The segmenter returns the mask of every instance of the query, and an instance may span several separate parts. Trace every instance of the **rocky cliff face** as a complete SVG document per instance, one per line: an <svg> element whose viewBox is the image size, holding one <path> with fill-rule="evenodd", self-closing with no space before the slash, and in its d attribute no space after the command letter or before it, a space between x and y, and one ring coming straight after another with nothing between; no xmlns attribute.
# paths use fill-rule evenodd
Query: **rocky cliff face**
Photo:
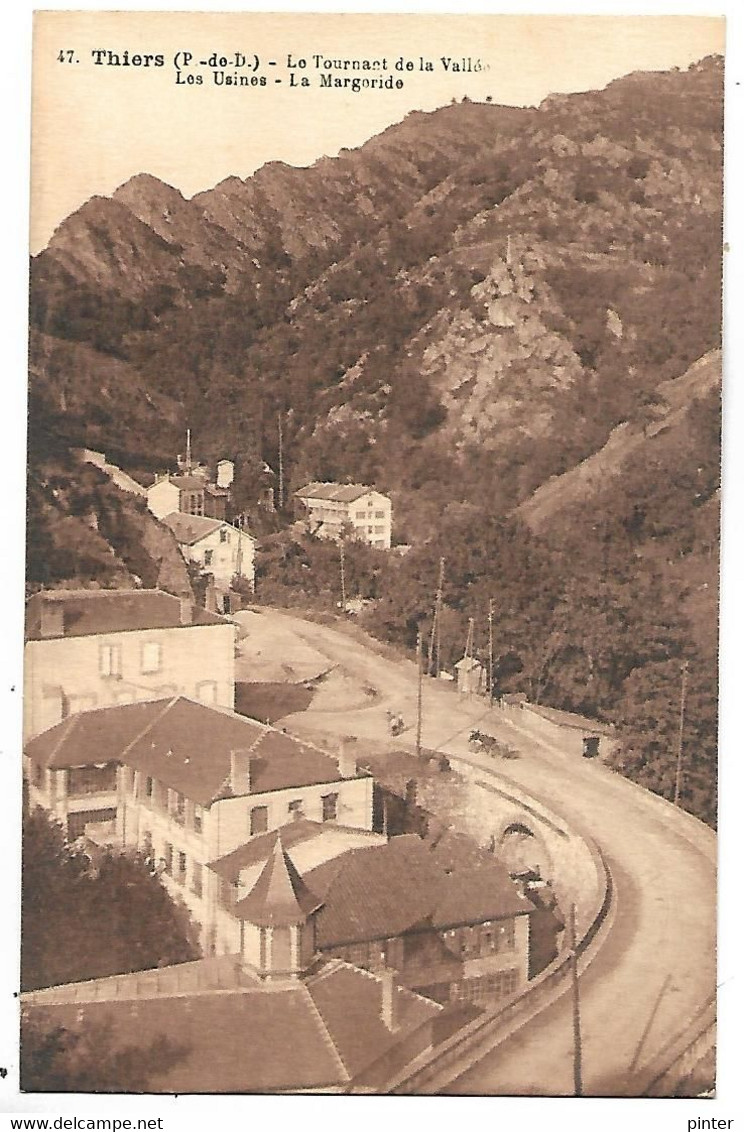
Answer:
<svg viewBox="0 0 744 1132"><path fill-rule="evenodd" d="M466 102L426 114L416 112L359 148L299 170L271 162L249 179L231 178L190 200L150 175L135 176L109 199L93 198L61 225L32 268L32 416L50 412L77 444L129 452L136 459L176 450L175 436L187 418L205 459L256 452L274 465L281 418L286 478L291 487L306 477L373 479L408 503L414 495L435 505L446 488L476 500L484 472L499 482L504 511L599 448L641 400L719 343L722 65L712 58L684 73L631 75L598 92L547 99L538 109L527 110Z"/></svg>

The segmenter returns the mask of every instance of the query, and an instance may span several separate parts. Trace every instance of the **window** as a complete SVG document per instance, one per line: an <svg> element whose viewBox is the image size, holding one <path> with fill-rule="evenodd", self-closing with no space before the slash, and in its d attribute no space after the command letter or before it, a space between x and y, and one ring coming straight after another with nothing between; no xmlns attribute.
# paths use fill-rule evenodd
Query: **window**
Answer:
<svg viewBox="0 0 744 1132"><path fill-rule="evenodd" d="M153 844L152 835L150 831L144 828L141 835L142 843L142 850L146 857L152 857L153 853Z"/></svg>
<svg viewBox="0 0 744 1132"><path fill-rule="evenodd" d="M225 528L220 528L220 543L224 544L228 544L230 541L230 536L229 531Z"/></svg>
<svg viewBox="0 0 744 1132"><path fill-rule="evenodd" d="M251 808L250 815L250 835L255 836L266 832L268 828L268 809L265 805Z"/></svg>
<svg viewBox="0 0 744 1132"><path fill-rule="evenodd" d="M115 677L121 675L121 653L120 646L115 644L101 644L99 650L99 671L102 676L109 677Z"/></svg>
<svg viewBox="0 0 744 1132"><path fill-rule="evenodd" d="M238 881L227 878L223 878L221 882L221 898L224 906L230 908L237 902L239 894L239 888Z"/></svg>
<svg viewBox="0 0 744 1132"><path fill-rule="evenodd" d="M152 777L146 776L144 784L144 794L145 798L149 803L153 803L154 793L154 781Z"/></svg>
<svg viewBox="0 0 744 1132"><path fill-rule="evenodd" d="M357 511L355 514L355 518L364 520L366 516L366 512L364 511Z"/></svg>
<svg viewBox="0 0 744 1132"><path fill-rule="evenodd" d="M198 699L203 703L212 704L216 703L217 697L217 685L215 681L204 681L196 684L196 694Z"/></svg>
<svg viewBox="0 0 744 1132"><path fill-rule="evenodd" d="M385 515L384 511L379 510L374 512L374 515L375 519L384 519Z"/></svg>
<svg viewBox="0 0 744 1132"><path fill-rule="evenodd" d="M102 767L85 767L71 768L68 772L68 795L75 796L106 792L114 792L116 788L116 767L113 763Z"/></svg>
<svg viewBox="0 0 744 1132"><path fill-rule="evenodd" d="M374 533L377 534L384 534L384 528L383 526L377 525L374 529Z"/></svg>
<svg viewBox="0 0 744 1132"><path fill-rule="evenodd" d="M186 855L183 851L179 851L177 855L177 869L175 878L179 884L183 885L185 882L187 867L187 860Z"/></svg>
<svg viewBox="0 0 744 1132"><path fill-rule="evenodd" d="M69 814L67 828L67 840L72 841L85 835L87 826L91 824L114 823L116 818L116 808L77 812Z"/></svg>
<svg viewBox="0 0 744 1132"><path fill-rule="evenodd" d="M141 671L143 674L154 673L160 671L162 666L162 654L161 645L157 642L147 642L142 645L141 656Z"/></svg>
<svg viewBox="0 0 744 1132"><path fill-rule="evenodd" d="M368 534L373 534L373 528L372 526L368 526L367 530Z"/></svg>
<svg viewBox="0 0 744 1132"><path fill-rule="evenodd" d="M198 863L194 863L193 867L191 885L192 892L201 899L203 892L202 865Z"/></svg>
<svg viewBox="0 0 744 1132"><path fill-rule="evenodd" d="M193 819L192 821L194 832L201 834L203 829L203 810L201 806L195 803L193 809Z"/></svg>
<svg viewBox="0 0 744 1132"><path fill-rule="evenodd" d="M207 567L212 565L214 552L212 549L206 549L204 553L204 566Z"/></svg>
<svg viewBox="0 0 744 1132"><path fill-rule="evenodd" d="M178 824L185 825L185 799L183 795L174 790L169 790L168 795L169 813Z"/></svg>
<svg viewBox="0 0 744 1132"><path fill-rule="evenodd" d="M164 863L164 870L168 875L172 875L173 867L173 847L171 843L166 842L164 846L162 859Z"/></svg>
<svg viewBox="0 0 744 1132"><path fill-rule="evenodd" d="M322 807L322 821L334 821L337 819L338 801L338 794L334 793L321 797Z"/></svg>
<svg viewBox="0 0 744 1132"><path fill-rule="evenodd" d="M289 802L288 807L288 812L291 817L296 820L303 816L303 799L296 799Z"/></svg>

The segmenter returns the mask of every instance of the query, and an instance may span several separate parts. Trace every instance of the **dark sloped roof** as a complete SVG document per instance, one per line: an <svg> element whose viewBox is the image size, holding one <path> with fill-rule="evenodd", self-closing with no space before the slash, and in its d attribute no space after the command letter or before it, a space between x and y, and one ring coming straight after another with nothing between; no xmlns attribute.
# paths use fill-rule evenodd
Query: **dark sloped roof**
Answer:
<svg viewBox="0 0 744 1132"><path fill-rule="evenodd" d="M404 1035L438 1013L441 1008L429 1000L397 985L394 990L397 1028L391 1033L382 1018L382 982L379 977L345 964L327 973L322 972L307 984L307 991L321 1016L345 1069L352 1078L385 1053L387 1049Z"/></svg>
<svg viewBox="0 0 744 1132"><path fill-rule="evenodd" d="M177 486L180 490L195 491L204 490L206 483L205 478L201 476L188 474L174 475L170 477L170 482Z"/></svg>
<svg viewBox="0 0 744 1132"><path fill-rule="evenodd" d="M90 1003L84 1007L83 1022L79 1022L79 1006L71 1004L30 1008L31 1017L43 1025L73 1029L97 1023L111 1025L112 1039L119 1046L134 1045L139 1048L163 1036L186 1052L181 1061L151 1079L150 1089L157 1092L200 1093L254 1092L332 1087L346 1082L347 1078L312 1003L300 984L289 988L175 997L165 997L131 1001Z"/></svg>
<svg viewBox="0 0 744 1132"><path fill-rule="evenodd" d="M63 607L64 631L56 636L70 637L149 629L173 628L182 626L180 599L159 590L123 590L54 590L37 593L28 600L26 616L26 639L31 640L41 639L41 615L42 603L51 603ZM226 619L192 604L190 625L229 624Z"/></svg>
<svg viewBox="0 0 744 1132"><path fill-rule="evenodd" d="M114 709L93 710L74 714L29 741L24 750L37 765L60 769L68 767L84 766L116 760L123 750L164 711L170 701L160 700L122 705Z"/></svg>
<svg viewBox="0 0 744 1132"><path fill-rule="evenodd" d="M119 705L87 711L62 722L30 742L25 750L35 760L59 767L121 761L203 805L230 794L229 782L232 750L252 750L253 756L250 761L251 794L340 780L337 761L316 748L254 720L181 697L140 704Z"/></svg>
<svg viewBox="0 0 744 1132"><path fill-rule="evenodd" d="M209 864L210 869L226 879L235 879L243 869L267 860L273 849L278 836L278 831L274 830L255 837L245 844ZM281 828L282 843L287 850L293 845L315 838L327 827L320 823L301 817Z"/></svg>
<svg viewBox="0 0 744 1132"><path fill-rule="evenodd" d="M298 818L279 828L254 837L249 841L227 854L208 864L209 868L220 876L228 880L237 880L243 870L266 861L273 851L276 839L281 833L282 843L287 851L308 841L330 837L338 844L338 834L346 832L356 839L368 837L371 843L380 844L381 835L371 830L361 829L355 826L346 826L339 822L327 823L318 822L305 818Z"/></svg>
<svg viewBox="0 0 744 1132"><path fill-rule="evenodd" d="M424 925L440 928L488 921L529 913L533 907L521 895L501 864L495 861L472 869L451 869L449 858L440 859L436 852L414 834L394 838L386 845L353 849L309 871L304 878L323 903L316 920L317 941L320 948L373 939L390 938Z"/></svg>
<svg viewBox="0 0 744 1132"><path fill-rule="evenodd" d="M414 1029L440 1013L440 1006L399 987L394 990L398 1028L391 1033L381 1019L382 986L381 979L343 963L332 963L307 980L267 987L235 985L220 992L173 993L139 992L143 973L122 976L118 995L95 1001L95 985L103 980L68 988L70 1001L36 1003L31 996L23 1001L24 1018L49 1029L61 1026L73 1031L95 1024L111 1027L111 1040L117 1048L132 1045L140 1048L163 1036L184 1051L178 1063L152 1076L151 1092L206 1093L292 1091L339 1087L407 1036ZM176 972L178 968L165 968L158 975Z"/></svg>
<svg viewBox="0 0 744 1132"><path fill-rule="evenodd" d="M282 844L282 837L280 831L276 838L273 851L253 888L246 897L236 903L233 910L237 918L264 927L303 923L309 915L320 907L321 902L311 891L300 876Z"/></svg>
<svg viewBox="0 0 744 1132"><path fill-rule="evenodd" d="M223 520L201 516L192 515L179 512L173 512L163 517L162 522L170 528L178 542L192 545L225 525Z"/></svg>

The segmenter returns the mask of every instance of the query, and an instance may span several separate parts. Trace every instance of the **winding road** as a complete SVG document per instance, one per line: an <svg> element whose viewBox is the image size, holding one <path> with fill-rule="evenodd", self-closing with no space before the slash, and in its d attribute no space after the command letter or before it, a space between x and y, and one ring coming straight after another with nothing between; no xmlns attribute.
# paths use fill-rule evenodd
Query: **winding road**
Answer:
<svg viewBox="0 0 744 1132"><path fill-rule="evenodd" d="M602 850L613 879L616 898L614 917L600 950L580 981L584 1095L638 1095L658 1055L688 1029L691 1021L715 995L716 838L713 832L695 819L595 761L591 762L522 732L482 701L460 696L452 686L426 678L423 693L423 745L475 765L486 775L493 772L493 760L469 752L467 738L475 722L519 751L519 759L499 763L499 778L508 778L588 833ZM272 610L262 614L320 653L360 685L376 691L373 700L331 711L307 711L282 720L289 729L386 740L388 711L400 712L408 726L395 744L415 745L417 666L364 638ZM572 996L565 994L476 1064L467 1067L445 1091L458 1094L535 1095L573 1095Z"/></svg>

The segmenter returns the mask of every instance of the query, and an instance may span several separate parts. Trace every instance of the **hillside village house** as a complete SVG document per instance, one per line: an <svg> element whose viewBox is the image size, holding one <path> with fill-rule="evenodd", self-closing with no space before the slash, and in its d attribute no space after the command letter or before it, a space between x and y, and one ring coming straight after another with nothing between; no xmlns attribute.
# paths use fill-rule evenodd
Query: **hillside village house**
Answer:
<svg viewBox="0 0 744 1132"><path fill-rule="evenodd" d="M230 869L225 858L205 870L221 873L223 898L239 926L237 945L231 952L189 963L42 989L22 995L23 1020L45 1027L105 1025L122 1044L138 1044L160 1035L171 1039L184 1053L152 1080L153 1091L223 1092L388 1091L388 1083L418 1055L435 1047L494 1002L520 993L527 977L530 906L495 861L474 871L458 871L415 835L364 844L363 833L302 820L258 837L234 853ZM322 844L356 832L360 845L335 853ZM427 988L432 998L411 989L413 983L434 976L439 981ZM235 867L246 881L246 894L230 892Z"/></svg>
<svg viewBox="0 0 744 1132"><path fill-rule="evenodd" d="M229 708L234 707L235 675L235 624L193 605L189 599L175 597L159 590L56 590L37 593L28 601L24 663L24 739L29 739L71 715L92 708L159 699L181 694L206 703Z"/></svg>
<svg viewBox="0 0 744 1132"><path fill-rule="evenodd" d="M175 512L165 516L162 520L172 531L184 557L198 566L202 572L212 574L217 592L223 594L229 590L234 577L245 579L253 588L255 579L255 556L256 540L246 531L233 526L223 520Z"/></svg>
<svg viewBox="0 0 744 1132"><path fill-rule="evenodd" d="M191 963L47 988L22 995L23 1018L46 1027L103 1023L126 1045L161 1034L184 1048L184 1057L154 1079L154 1091L341 1091L348 1087L382 1091L410 1061L439 1044L491 1003L520 993L527 979L531 905L494 860L463 871L413 834L385 841L366 833L299 819L293 824L257 837L205 870L221 878L221 897L239 929L236 946L228 953ZM346 836L357 839L357 846L342 848ZM411 988L428 978L425 994Z"/></svg>
<svg viewBox="0 0 744 1132"><path fill-rule="evenodd" d="M181 697L91 710L67 719L26 743L24 761L30 804L42 806L62 823L69 840L85 835L92 841L139 849L162 864L166 886L182 898L201 927L205 952L238 950L241 925L231 914L222 914L220 877L208 867L252 839L301 817L351 828L352 844L359 831L372 831L372 777L358 769L354 758L343 751L337 759L270 726Z"/></svg>
<svg viewBox="0 0 744 1132"><path fill-rule="evenodd" d="M346 532L352 537L381 549L390 549L392 534L392 504L388 497L368 486L355 484L321 483L313 482L295 492L298 509L307 522L310 532L321 538L338 539Z"/></svg>
<svg viewBox="0 0 744 1132"><path fill-rule="evenodd" d="M414 834L391 838L334 828L301 818L294 823L245 844L209 866L219 876L223 923L231 917L242 925L235 939L243 959L261 977L272 977L272 968L296 977L314 956L334 957L369 971L395 970L397 981L437 1001L487 1002L513 994L529 980L530 917L536 908L510 878L504 866L485 853L477 863L455 862ZM286 938L279 937L280 916L276 909L270 919L266 905L281 892Z"/></svg>
<svg viewBox="0 0 744 1132"><path fill-rule="evenodd" d="M207 474L195 470L184 474L159 476L146 490L146 501L148 507L155 517L162 520L168 513L177 512L197 516L205 516L225 520L230 489L208 482Z"/></svg>

